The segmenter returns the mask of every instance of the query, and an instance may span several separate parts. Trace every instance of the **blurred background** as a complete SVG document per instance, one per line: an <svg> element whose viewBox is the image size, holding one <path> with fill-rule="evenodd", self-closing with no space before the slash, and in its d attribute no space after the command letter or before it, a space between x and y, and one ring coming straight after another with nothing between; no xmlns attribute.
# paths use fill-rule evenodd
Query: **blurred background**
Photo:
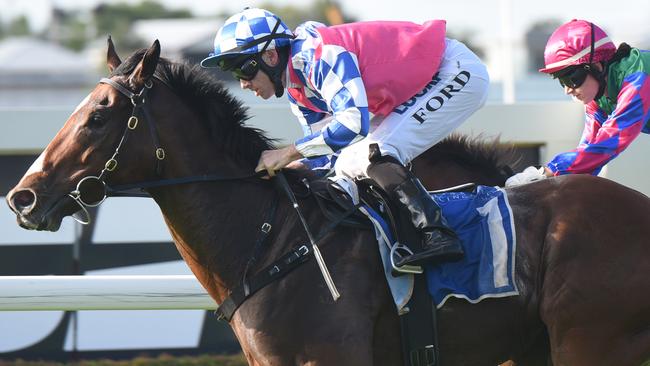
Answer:
<svg viewBox="0 0 650 366"><path fill-rule="evenodd" d="M101 77L106 75L106 39L110 34L122 59L138 48L148 46L157 38L161 43L163 57L196 64L212 50L213 37L225 18L247 6L265 8L278 14L291 28L308 19L330 24L370 20L406 20L420 23L430 19L447 19L448 37L463 41L486 62L492 80L487 105L459 129L464 133L492 137L515 144L522 157L516 169L548 161L555 154L575 147L580 136L583 120L583 105L570 101L556 81L536 71L543 65L543 50L549 36L557 26L574 18L590 20L604 29L617 46L622 41L639 48L650 49L650 2L646 0L601 1L567 0L526 1L496 0L423 1L419 0L338 0L214 1L0 0L0 196L7 194L75 108ZM154 202L138 199L110 199L94 212L94 225L83 227L66 220L58 233L37 233L20 230L8 209L0 208L0 275L87 274L190 274L180 259ZM204 352L227 353L239 350L227 326L217 322L209 311L177 311L0 312L0 360L17 358L126 357L134 354L167 352L185 354ZM245 92L229 76L213 71L223 78L234 94L248 104L253 116L250 122L286 143L302 134L283 97L264 102ZM614 162L608 165L601 174L649 195L650 175L641 170L650 152L645 134Z"/></svg>

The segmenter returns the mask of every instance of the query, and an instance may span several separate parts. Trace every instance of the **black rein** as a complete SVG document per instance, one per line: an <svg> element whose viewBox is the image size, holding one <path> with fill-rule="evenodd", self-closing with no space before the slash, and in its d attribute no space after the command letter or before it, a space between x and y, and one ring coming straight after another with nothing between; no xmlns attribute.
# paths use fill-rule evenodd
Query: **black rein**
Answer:
<svg viewBox="0 0 650 366"><path fill-rule="evenodd" d="M297 246L262 270L255 275L249 278L249 272L263 251L274 221L278 200L277 195L273 200L253 248L253 252L245 268L241 284L232 290L216 311L218 318L223 320L230 321L238 307L247 299L260 289L281 278L306 261L314 254L312 247L339 224L358 209L358 205L354 205L324 228L315 238L312 237L304 219L302 221L304 228L308 235L311 243ZM135 93L123 85L109 78L102 78L100 82L111 86L131 100L134 107L122 137L113 155L106 164L99 176L95 178L105 185L105 197L151 197L143 190L150 188L199 182L235 180L242 180L254 178L260 178L266 175L265 171L236 176L228 176L217 173L140 182L113 186L108 186L105 182L105 173L113 170L118 166L117 159L120 148L126 139L130 130L134 130L138 123L137 117L139 108L143 111L144 118L149 126L151 136L154 143L157 162L156 172L159 177L162 173L162 162L166 155L165 150L160 146L156 126L146 104L148 90L153 87L152 81L148 81L140 92ZM282 173L278 172L282 179L274 179L279 189L285 191L288 197L292 199L293 193ZM161 78L154 76L155 79L168 86ZM74 199L81 205L81 201Z"/></svg>

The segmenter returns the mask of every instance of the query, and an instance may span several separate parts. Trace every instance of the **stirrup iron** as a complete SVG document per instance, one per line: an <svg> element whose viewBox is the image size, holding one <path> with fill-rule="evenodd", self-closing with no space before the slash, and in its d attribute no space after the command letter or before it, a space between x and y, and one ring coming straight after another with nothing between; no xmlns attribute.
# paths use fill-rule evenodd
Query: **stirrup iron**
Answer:
<svg viewBox="0 0 650 366"><path fill-rule="evenodd" d="M390 254L390 259L392 270L395 272L406 274L421 274L424 272L422 266L410 265L397 266L395 259L396 256L400 258L403 256L396 251L400 250L406 253L406 255L412 255L414 254L411 249L404 245L398 242L397 242L391 247Z"/></svg>

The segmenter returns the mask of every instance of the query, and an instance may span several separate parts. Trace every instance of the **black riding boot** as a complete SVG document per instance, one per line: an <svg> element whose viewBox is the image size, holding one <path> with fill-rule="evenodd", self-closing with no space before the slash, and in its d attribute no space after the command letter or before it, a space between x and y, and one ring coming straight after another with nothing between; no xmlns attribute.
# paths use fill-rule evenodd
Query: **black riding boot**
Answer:
<svg viewBox="0 0 650 366"><path fill-rule="evenodd" d="M421 243L408 245L414 254L403 257L395 264L399 267L406 265L420 266L426 263L448 262L460 260L464 254L460 241L454 231L448 227L441 213L440 208L415 176L397 160L390 156L374 156L371 147L371 163L367 170L368 175L388 193L392 201L398 204L399 214L408 218L422 237Z"/></svg>

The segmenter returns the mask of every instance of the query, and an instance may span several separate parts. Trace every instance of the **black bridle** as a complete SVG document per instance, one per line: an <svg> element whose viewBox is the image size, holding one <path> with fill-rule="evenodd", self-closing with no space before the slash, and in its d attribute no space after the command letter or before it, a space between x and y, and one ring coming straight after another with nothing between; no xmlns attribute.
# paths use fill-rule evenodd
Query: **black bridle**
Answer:
<svg viewBox="0 0 650 366"><path fill-rule="evenodd" d="M147 106L147 95L154 83L149 79L139 92L134 92L127 87L109 78L102 78L99 83L109 85L126 97L131 101L133 108L121 137L113 154L106 162L100 173L95 176L90 175L81 179L74 190L67 195L80 206L83 217L73 214L73 218L82 224L89 224L91 220L87 208L97 207L109 197L151 197L145 190L150 188L196 182L236 180L254 178L264 176L263 172L234 176L228 176L221 174L208 174L165 179L162 178L163 170L163 163L167 154L159 141L158 133L155 122ZM109 186L106 182L107 175L117 169L120 150L129 137L131 131L135 130L139 124L139 116L143 117L144 121L148 124L151 138L155 148L154 153L156 160L155 172L159 179L154 180L113 186ZM160 77L154 76L155 79L167 85Z"/></svg>

